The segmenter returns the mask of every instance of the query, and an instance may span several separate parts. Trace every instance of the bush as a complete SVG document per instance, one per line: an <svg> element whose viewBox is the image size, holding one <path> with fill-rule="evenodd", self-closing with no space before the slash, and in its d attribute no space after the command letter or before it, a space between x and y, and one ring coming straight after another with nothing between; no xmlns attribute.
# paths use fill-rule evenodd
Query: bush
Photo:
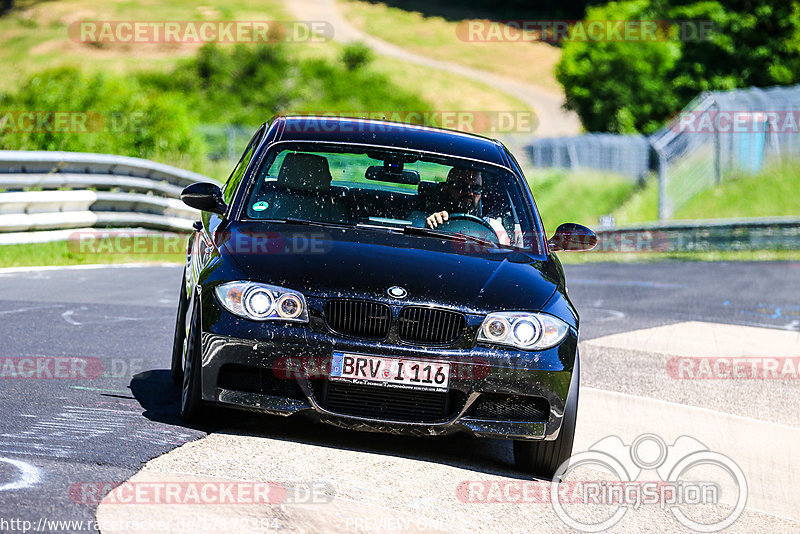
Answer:
<svg viewBox="0 0 800 534"><path fill-rule="evenodd" d="M664 39L659 41L565 41L562 58L556 69L556 77L563 86L567 97L567 107L577 112L587 130L649 134L661 127L669 117L687 104L702 91L735 89L741 87L795 84L800 82L800 8L797 3L783 0L730 0L726 1L666 0L655 2L628 0L587 9L586 20L660 20L693 21L696 28L710 22L711 30L704 38L681 39L676 27L665 29Z"/></svg>
<svg viewBox="0 0 800 534"><path fill-rule="evenodd" d="M140 77L142 83L164 92L174 92L189 100L203 123L253 126L261 123L277 113L308 112L351 112L360 111L429 110L429 105L414 94L389 82L386 77L367 68L363 62L360 67L353 69L339 63L318 59L292 60L283 44L278 43L249 47L242 45L226 50L212 44L202 47L198 56L180 65L174 72L166 74L147 74Z"/></svg>
<svg viewBox="0 0 800 534"><path fill-rule="evenodd" d="M62 67L41 72L25 80L15 94L0 94L0 106L9 116L0 138L0 149L59 150L109 153L176 162L198 162L204 157L204 146L194 133L195 119L182 101L173 95L162 95L152 90L146 91L134 80L98 74L86 75L76 68ZM13 117L27 111L34 111L38 117L44 117L46 112L71 112L79 119L75 126L59 127L53 124L32 125L20 122L14 123Z"/></svg>
<svg viewBox="0 0 800 534"><path fill-rule="evenodd" d="M85 151L135 156L176 164L201 172L206 171L207 147L199 125L237 125L254 128L279 112L381 112L401 110L428 111L429 105L411 92L392 84L382 75L364 65L351 70L343 63L316 59L297 60L288 55L284 44L269 44L252 47L241 45L230 48L209 45L202 47L194 58L184 61L168 72L144 72L134 76L121 77L99 73L87 75L77 68L62 68L47 70L29 77L14 94L0 94L0 110L48 112L65 111L81 112L90 115L89 134L66 131L13 131L14 124L3 124L4 112L0 112L0 149Z"/></svg>
<svg viewBox="0 0 800 534"><path fill-rule="evenodd" d="M360 42L354 42L346 45L342 53L342 61L349 72L366 66L373 60L373 52L368 46Z"/></svg>
<svg viewBox="0 0 800 534"><path fill-rule="evenodd" d="M606 40L602 41L565 41L562 58L556 68L556 78L564 87L568 108L577 112L587 130L620 133L651 133L661 126L665 117L674 112L679 103L667 76L679 58L679 44L671 41L639 42ZM588 9L586 20L651 20L657 18L652 4L645 0L636 0L627 2L613 2L601 7Z"/></svg>

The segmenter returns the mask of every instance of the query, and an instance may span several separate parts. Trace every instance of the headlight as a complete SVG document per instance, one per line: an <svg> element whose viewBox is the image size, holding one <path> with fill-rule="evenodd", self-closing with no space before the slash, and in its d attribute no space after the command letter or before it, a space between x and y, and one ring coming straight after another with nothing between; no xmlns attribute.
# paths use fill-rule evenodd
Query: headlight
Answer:
<svg viewBox="0 0 800 534"><path fill-rule="evenodd" d="M539 313L519 312L498 312L488 314L480 328L477 340L481 342L513 346L525 350L542 350L555 346L565 338L569 328L567 324L553 316Z"/></svg>
<svg viewBox="0 0 800 534"><path fill-rule="evenodd" d="M308 313L304 296L296 291L272 285L241 281L225 283L215 287L215 293L219 301L225 309L238 316L248 319L260 321L273 320L297 322L308 322Z"/></svg>

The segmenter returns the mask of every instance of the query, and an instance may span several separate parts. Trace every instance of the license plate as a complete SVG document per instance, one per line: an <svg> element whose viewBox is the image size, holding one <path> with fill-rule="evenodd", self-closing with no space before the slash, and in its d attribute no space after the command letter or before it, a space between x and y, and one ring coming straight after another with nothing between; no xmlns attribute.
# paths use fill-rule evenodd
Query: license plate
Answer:
<svg viewBox="0 0 800 534"><path fill-rule="evenodd" d="M392 387L446 391L448 389L450 365L446 363L419 361L395 358L390 358L348 353L334 352L332 358L330 380L345 381L363 384L379 384Z"/></svg>

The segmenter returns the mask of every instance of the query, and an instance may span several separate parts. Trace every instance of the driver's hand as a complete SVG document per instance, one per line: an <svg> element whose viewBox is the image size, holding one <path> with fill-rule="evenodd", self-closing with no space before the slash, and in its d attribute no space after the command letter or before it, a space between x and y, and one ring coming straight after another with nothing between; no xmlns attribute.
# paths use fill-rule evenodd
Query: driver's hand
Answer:
<svg viewBox="0 0 800 534"><path fill-rule="evenodd" d="M433 214L426 218L426 227L433 229L447 221L449 220L449 215L447 211L441 211Z"/></svg>

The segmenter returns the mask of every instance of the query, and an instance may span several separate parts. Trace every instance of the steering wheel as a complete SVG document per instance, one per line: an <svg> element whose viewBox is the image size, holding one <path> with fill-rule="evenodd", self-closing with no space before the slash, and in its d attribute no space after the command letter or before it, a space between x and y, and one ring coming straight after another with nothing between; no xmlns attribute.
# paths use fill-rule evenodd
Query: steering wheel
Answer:
<svg viewBox="0 0 800 534"><path fill-rule="evenodd" d="M499 243L499 238L489 223L477 216L465 213L449 214L448 220L444 222L438 227L446 231L462 233L490 241L494 243Z"/></svg>

